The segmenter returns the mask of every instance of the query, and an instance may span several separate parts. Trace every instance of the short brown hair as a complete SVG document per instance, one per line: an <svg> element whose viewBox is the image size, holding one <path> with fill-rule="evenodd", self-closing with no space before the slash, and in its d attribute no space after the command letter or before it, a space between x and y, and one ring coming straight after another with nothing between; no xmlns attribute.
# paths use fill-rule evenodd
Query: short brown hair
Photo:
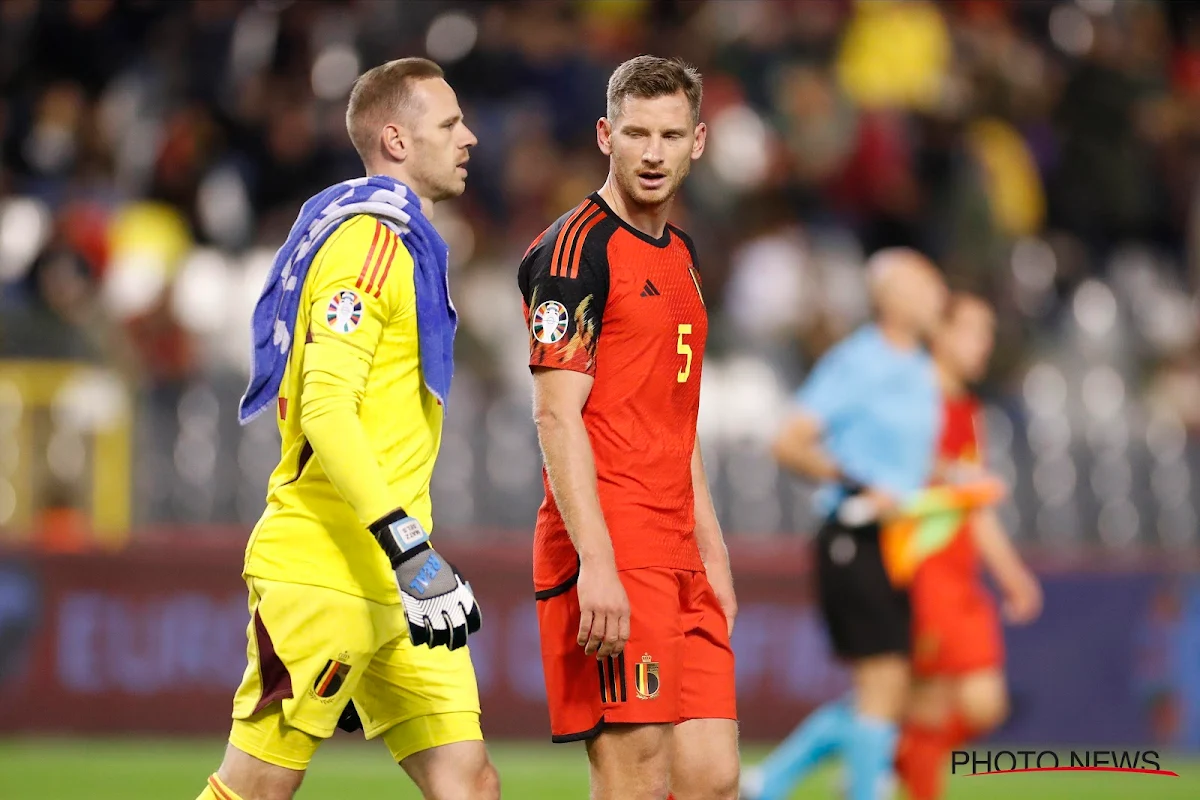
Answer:
<svg viewBox="0 0 1200 800"><path fill-rule="evenodd" d="M380 128L405 112L411 103L412 85L419 80L445 77L442 68L434 62L425 58L409 57L390 61L372 68L357 78L350 93L346 114L346 126L351 142L365 164L373 153Z"/></svg>
<svg viewBox="0 0 1200 800"><path fill-rule="evenodd" d="M701 75L695 68L676 58L668 59L647 55L641 55L624 62L611 74L607 88L607 116L611 121L619 115L623 101L628 97L649 99L684 92L689 104L694 124L698 124L703 91Z"/></svg>

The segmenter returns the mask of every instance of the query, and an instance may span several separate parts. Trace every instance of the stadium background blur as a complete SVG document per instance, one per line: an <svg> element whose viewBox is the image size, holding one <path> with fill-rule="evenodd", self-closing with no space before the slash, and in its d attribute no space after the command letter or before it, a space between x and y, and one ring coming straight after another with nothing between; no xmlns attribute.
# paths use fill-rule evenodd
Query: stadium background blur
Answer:
<svg viewBox="0 0 1200 800"><path fill-rule="evenodd" d="M867 317L861 263L879 246L914 245L935 257L955 287L981 292L999 308L999 350L985 386L990 458L1015 487L1003 518L1047 580L1048 614L1030 630L1011 632L1015 717L997 739L1065 746L1080 742L1200 749L1200 583L1195 580L1200 422L1200 3L1121 0L965 0L953 3L826 0L436 2L237 0L11 0L0 5L0 695L11 700L0 731L105 734L176 730L220 735L238 673L245 614L236 565L279 450L272 419L238 428L235 409L248 372L249 316L273 254L306 197L362 170L344 132L344 102L356 74L391 57L424 54L442 63L477 136L467 194L438 208L435 222L451 245L452 289L461 317L457 375L433 492L438 537L479 570L496 569L492 639L480 640L489 665L510 633L522 652L483 668L486 727L489 691L517 703L501 734L541 737L545 724L527 584L529 528L542 491L515 268L528 241L606 176L593 136L610 68L640 51L684 57L704 72L709 145L677 201L674 219L695 237L712 325L701 412L701 440L743 595L736 643L748 738L767 738L842 686L807 601L804 543L814 527L808 488L781 477L765 447L794 388L817 355ZM72 750L14 739L0 749L0 788L5 766ZM183 618L205 631L206 660L164 634ZM142 648L159 660L140 672L119 659ZM148 613L185 606L184 617Z"/></svg>

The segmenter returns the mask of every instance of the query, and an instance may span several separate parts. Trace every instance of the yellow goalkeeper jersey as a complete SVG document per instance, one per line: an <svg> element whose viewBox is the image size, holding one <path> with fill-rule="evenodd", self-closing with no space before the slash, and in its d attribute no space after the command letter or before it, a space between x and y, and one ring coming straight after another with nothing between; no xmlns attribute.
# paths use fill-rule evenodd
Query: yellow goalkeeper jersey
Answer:
<svg viewBox="0 0 1200 800"><path fill-rule="evenodd" d="M368 530L369 525L400 506L432 530L429 487L442 432L443 408L424 385L419 360L413 259L400 239L372 216L357 216L343 223L320 249L305 279L291 350L278 399L277 419L282 438L282 458L270 478L266 508L247 545L244 573L258 578L323 586L383 603L401 602L390 564Z"/></svg>

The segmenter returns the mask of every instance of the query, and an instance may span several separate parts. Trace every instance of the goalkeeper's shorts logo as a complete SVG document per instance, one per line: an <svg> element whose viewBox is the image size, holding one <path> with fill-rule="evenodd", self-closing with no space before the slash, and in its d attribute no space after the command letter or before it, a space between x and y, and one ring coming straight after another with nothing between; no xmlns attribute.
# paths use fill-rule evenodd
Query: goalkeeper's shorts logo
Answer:
<svg viewBox="0 0 1200 800"><path fill-rule="evenodd" d="M349 664L330 659L317 677L313 685L313 690L317 697L326 698L334 696L342 686L351 668Z"/></svg>
<svg viewBox="0 0 1200 800"><path fill-rule="evenodd" d="M636 696L642 700L649 700L658 696L660 689L659 664L651 660L651 656L647 653L641 657L641 663L635 664L635 686Z"/></svg>
<svg viewBox="0 0 1200 800"><path fill-rule="evenodd" d="M329 327L337 333L346 334L353 332L359 325L363 312L363 305L361 300L355 292L348 290L341 290L334 294L328 305L326 317Z"/></svg>

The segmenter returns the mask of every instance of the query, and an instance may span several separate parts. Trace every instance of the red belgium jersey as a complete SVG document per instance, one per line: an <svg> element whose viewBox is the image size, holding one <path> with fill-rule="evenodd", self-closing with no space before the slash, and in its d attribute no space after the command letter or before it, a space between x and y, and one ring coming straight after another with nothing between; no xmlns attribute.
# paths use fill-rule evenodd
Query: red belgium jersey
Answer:
<svg viewBox="0 0 1200 800"><path fill-rule="evenodd" d="M938 449L938 474L949 475L958 467L977 469L983 466L983 435L980 405L977 399L969 393L944 398L943 426ZM978 552L971 534L969 522L964 522L949 545L922 566L923 572L931 574L953 573L960 577L973 576L978 570Z"/></svg>
<svg viewBox="0 0 1200 800"><path fill-rule="evenodd" d="M519 280L529 332L530 366L572 370L594 376L594 384L581 414L593 448L600 503L612 542L618 569L658 567L700 571L703 567L694 536L694 501L690 466L695 440L707 324L693 243L680 229L670 225L657 240L625 223L595 192L580 205L557 220L531 246L520 265ZM578 570L577 556L543 470L545 497L537 516L534 547L534 581L538 592L553 588L572 578Z"/></svg>

